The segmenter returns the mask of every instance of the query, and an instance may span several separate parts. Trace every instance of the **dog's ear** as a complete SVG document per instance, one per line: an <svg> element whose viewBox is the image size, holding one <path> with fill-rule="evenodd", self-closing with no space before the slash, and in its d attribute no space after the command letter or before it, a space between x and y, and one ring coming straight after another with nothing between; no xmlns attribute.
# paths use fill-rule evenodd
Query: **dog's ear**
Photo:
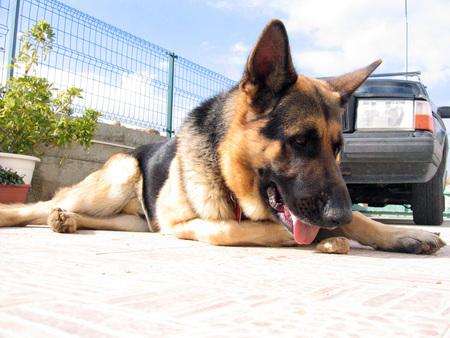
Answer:
<svg viewBox="0 0 450 338"><path fill-rule="evenodd" d="M265 103L268 94L272 97L276 96L282 89L296 82L297 75L292 62L288 38L286 30L282 22L275 19L267 25L259 38L248 59L244 74L239 87L248 94L252 100L257 106Z"/></svg>
<svg viewBox="0 0 450 338"><path fill-rule="evenodd" d="M343 75L332 79L328 81L334 90L340 93L341 97L341 104L345 105L351 96L364 82L377 67L381 64L382 60L377 60L368 66L364 68Z"/></svg>

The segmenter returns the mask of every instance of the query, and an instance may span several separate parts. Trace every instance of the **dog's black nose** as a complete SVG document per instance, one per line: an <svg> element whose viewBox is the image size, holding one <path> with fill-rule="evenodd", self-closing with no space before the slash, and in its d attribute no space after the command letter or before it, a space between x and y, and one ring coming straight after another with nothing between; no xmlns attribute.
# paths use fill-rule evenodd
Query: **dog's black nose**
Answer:
<svg viewBox="0 0 450 338"><path fill-rule="evenodd" d="M324 227L329 227L331 228L340 226L345 225L351 223L353 219L353 215L351 209L350 210L346 210L328 209L324 214Z"/></svg>
<svg viewBox="0 0 450 338"><path fill-rule="evenodd" d="M332 228L348 224L352 222L353 218L351 199L350 198L347 190L339 192L335 192L328 200L325 206L323 213L323 219L324 227L328 227Z"/></svg>

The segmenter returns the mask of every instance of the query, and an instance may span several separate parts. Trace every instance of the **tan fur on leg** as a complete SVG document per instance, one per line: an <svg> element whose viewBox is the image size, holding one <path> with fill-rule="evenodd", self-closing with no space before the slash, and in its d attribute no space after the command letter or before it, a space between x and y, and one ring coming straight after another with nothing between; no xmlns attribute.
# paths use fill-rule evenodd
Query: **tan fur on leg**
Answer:
<svg viewBox="0 0 450 338"><path fill-rule="evenodd" d="M17 226L24 226L32 222L35 224L45 224L47 223L42 223L42 219L45 220L50 212L53 208L53 204L51 200L46 202L41 202L34 204L27 205L23 204L4 205L0 205L0 227ZM35 221L39 220L39 222Z"/></svg>
<svg viewBox="0 0 450 338"><path fill-rule="evenodd" d="M353 222L332 231L320 231L320 238L332 237L341 235L365 245L372 247L378 250L391 251L421 254L431 254L437 251L446 244L439 236L430 232L418 229L407 228L388 225L375 221L358 212L353 212Z"/></svg>
<svg viewBox="0 0 450 338"><path fill-rule="evenodd" d="M56 232L67 233L73 233L79 229L113 230L122 231L145 232L149 231L146 220L143 219L138 216L123 214L123 213L109 217L103 218L98 218L66 211L56 207L50 214L48 219L48 223L51 229Z"/></svg>
<svg viewBox="0 0 450 338"><path fill-rule="evenodd" d="M119 153L110 158L105 164L103 168L89 175L81 182L71 187L61 189L52 200L29 205L19 204L8 206L0 205L0 227L11 226L22 226L46 219L53 230L59 232L73 232L82 227L111 230L148 231L149 225L139 216L145 214L142 205L143 199L142 195L143 183L142 176L136 159L130 155Z"/></svg>
<svg viewBox="0 0 450 338"><path fill-rule="evenodd" d="M171 227L171 233L179 238L184 239L196 240L213 245L230 246L247 246L251 245L266 246L291 246L296 244L293 237L282 225L269 221L265 222L243 221L238 224L237 221L221 221L211 220L193 219L193 220L177 224Z"/></svg>

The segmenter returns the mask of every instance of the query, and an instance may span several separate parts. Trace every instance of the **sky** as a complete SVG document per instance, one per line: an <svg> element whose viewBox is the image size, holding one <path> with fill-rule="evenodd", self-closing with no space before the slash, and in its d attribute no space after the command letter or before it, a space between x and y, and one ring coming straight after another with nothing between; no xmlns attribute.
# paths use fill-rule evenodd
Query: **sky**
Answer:
<svg viewBox="0 0 450 338"><path fill-rule="evenodd" d="M59 0L64 3L94 17L162 47L204 67L238 81L242 74L248 55L265 25L274 17L284 21L288 32L294 64L298 73L316 77L337 75L363 67L380 58L384 61L377 71L382 73L406 71L406 39L405 0L206 0ZM450 21L447 16L450 11L450 0L408 0L408 70L422 72L421 78L436 106L450 105Z"/></svg>

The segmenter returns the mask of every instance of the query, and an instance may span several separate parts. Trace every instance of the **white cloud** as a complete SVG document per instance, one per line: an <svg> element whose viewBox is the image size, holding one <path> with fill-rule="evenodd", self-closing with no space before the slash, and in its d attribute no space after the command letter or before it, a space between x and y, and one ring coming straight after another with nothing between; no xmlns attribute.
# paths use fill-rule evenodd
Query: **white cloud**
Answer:
<svg viewBox="0 0 450 338"><path fill-rule="evenodd" d="M282 1L262 0L248 0L244 1L240 0L209 0L205 2L211 6L219 9L223 9L231 11L240 11L244 10L247 11L249 10L253 12L256 9L261 13L269 14L279 7Z"/></svg>
<svg viewBox="0 0 450 338"><path fill-rule="evenodd" d="M242 41L238 41L240 42L235 43L232 48L233 53L237 55L246 55L250 53L251 47L243 42Z"/></svg>
<svg viewBox="0 0 450 338"><path fill-rule="evenodd" d="M154 85L153 81L166 83L166 79L160 79L157 72L153 73L146 72L140 73L121 73L116 76L107 76L105 72L95 71L74 73L68 70L55 69L46 65L40 65L37 71L37 75L47 78L60 90L65 90L69 87L77 87L83 89L82 99L75 99L73 104L77 107L94 109L103 112L103 120L119 120L123 123L133 124L140 123L139 127L150 127L163 129L166 123L167 99L167 91ZM179 123L176 117L181 114L184 116L184 111L191 107L179 107L180 111L174 110L174 127L179 128ZM161 62L158 66L167 68L167 62Z"/></svg>
<svg viewBox="0 0 450 338"><path fill-rule="evenodd" d="M292 47L295 61L299 61L297 66L300 68L304 67L315 75L329 75L351 70L356 67L363 66L379 58L392 59L398 68L404 54L405 40L404 10L399 1L394 2L388 0L368 1L343 0L339 1L317 0L313 2L297 1L285 2L286 24L289 33L293 36ZM296 40L304 40L302 45L297 45ZM300 35L303 35L298 39L294 39Z"/></svg>
<svg viewBox="0 0 450 338"><path fill-rule="evenodd" d="M234 11L252 10L259 13L281 13L280 19L284 20L290 39L294 62L299 72L314 76L321 76L338 74L364 66L379 58L385 60L378 70L382 72L396 72L405 70L406 37L405 12L405 1L379 0L313 0L252 0L248 1L228 0L220 2L223 7ZM434 93L440 94L437 104L450 104L450 33L450 22L447 17L450 12L450 2L446 0L430 0L426 2L415 0L408 0L409 35L409 70L422 70L422 80L428 85L432 98ZM447 95L442 90L443 85L446 89ZM229 52L234 56L234 51ZM272 17L268 14L268 20Z"/></svg>
<svg viewBox="0 0 450 338"><path fill-rule="evenodd" d="M222 70L222 74L226 74L226 76L237 81L242 77L242 73L247 60L248 56L251 52L252 46L242 41L238 41L231 45L227 54L216 55L215 62L219 63Z"/></svg>
<svg viewBox="0 0 450 338"><path fill-rule="evenodd" d="M240 41L241 42L238 42L232 46L232 55L230 59L229 58L230 65L230 69L231 67L235 69L236 69L236 71L232 78L240 79L242 75L243 69L243 65L245 65L249 54L250 54L252 47L244 42Z"/></svg>

